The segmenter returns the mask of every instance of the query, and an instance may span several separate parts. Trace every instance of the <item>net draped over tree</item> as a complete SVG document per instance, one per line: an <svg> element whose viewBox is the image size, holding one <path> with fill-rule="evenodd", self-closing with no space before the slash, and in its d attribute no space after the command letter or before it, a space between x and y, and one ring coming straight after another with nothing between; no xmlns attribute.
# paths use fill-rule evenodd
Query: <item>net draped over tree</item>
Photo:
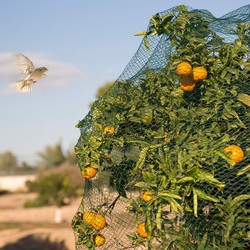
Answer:
<svg viewBox="0 0 250 250"><path fill-rule="evenodd" d="M85 180L85 188L81 204L72 221L72 225L76 238L76 249L244 249L248 249L250 245L250 230L249 226L250 204L250 149L249 145L250 123L250 91L249 84L250 62L249 50L250 40L250 5L246 5L217 19L207 10L196 10L182 5L157 14L151 18L147 30L137 33L144 36L140 47L117 80L104 95L94 102L88 115L78 123L81 133L75 151L82 176Z"/></svg>

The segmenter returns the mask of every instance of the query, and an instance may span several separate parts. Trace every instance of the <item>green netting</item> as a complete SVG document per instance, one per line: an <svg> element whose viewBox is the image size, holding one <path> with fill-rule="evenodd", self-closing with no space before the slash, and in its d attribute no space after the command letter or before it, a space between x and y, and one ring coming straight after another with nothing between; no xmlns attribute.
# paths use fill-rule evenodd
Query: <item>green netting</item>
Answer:
<svg viewBox="0 0 250 250"><path fill-rule="evenodd" d="M151 18L147 31L139 33L145 36L139 48L121 75L108 91L94 103L89 113L78 125L81 131L81 135L75 148L79 166L85 179L85 187L82 202L73 219L72 225L76 238L76 249L250 249L250 243L250 172L250 146L250 91L249 84L250 62L249 50L250 40L250 5L246 5L217 19L207 10L196 10L181 5L155 15Z"/></svg>

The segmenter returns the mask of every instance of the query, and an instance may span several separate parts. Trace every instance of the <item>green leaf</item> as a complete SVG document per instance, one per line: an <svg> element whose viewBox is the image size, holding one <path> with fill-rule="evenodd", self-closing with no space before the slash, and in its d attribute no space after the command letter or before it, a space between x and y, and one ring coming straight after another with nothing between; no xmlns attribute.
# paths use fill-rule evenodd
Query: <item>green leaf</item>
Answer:
<svg viewBox="0 0 250 250"><path fill-rule="evenodd" d="M228 154L223 151L220 151L216 150L215 153L225 160L231 165L229 166L234 166L235 164L235 163L228 155Z"/></svg>
<svg viewBox="0 0 250 250"><path fill-rule="evenodd" d="M232 207L236 206L240 206L242 201L249 200L250 200L250 195L246 194L242 194L244 195L240 195L234 198L230 204Z"/></svg>
<svg viewBox="0 0 250 250"><path fill-rule="evenodd" d="M95 107L93 110L92 115L94 120L96 120L103 115L102 111L99 109Z"/></svg>
<svg viewBox="0 0 250 250"><path fill-rule="evenodd" d="M160 178L161 180L159 185L158 186L158 190L161 190L165 188L168 180L167 181L167 177L164 175L160 176Z"/></svg>
<svg viewBox="0 0 250 250"><path fill-rule="evenodd" d="M196 191L193 187L193 204L194 216L197 217L198 217L197 212L198 208L197 210L198 206L198 200Z"/></svg>
<svg viewBox="0 0 250 250"><path fill-rule="evenodd" d="M199 198L206 200L208 200L214 202L219 202L219 199L213 196L209 195L203 191L199 189L195 188L193 188L193 192L194 190L196 194Z"/></svg>
<svg viewBox="0 0 250 250"><path fill-rule="evenodd" d="M227 73L227 68L226 68L222 70L221 74L221 78L224 78Z"/></svg>
<svg viewBox="0 0 250 250"><path fill-rule="evenodd" d="M151 36L154 36L158 34L156 30L154 30L151 34Z"/></svg>
<svg viewBox="0 0 250 250"><path fill-rule="evenodd" d="M124 145L124 138L123 137L117 138L110 137L105 140L116 142L119 146L123 147Z"/></svg>
<svg viewBox="0 0 250 250"><path fill-rule="evenodd" d="M162 19L162 24L164 25L170 22L174 16L172 15L174 14L167 14L163 16Z"/></svg>
<svg viewBox="0 0 250 250"><path fill-rule="evenodd" d="M226 83L230 84L232 76L230 73L227 73L223 78L226 82Z"/></svg>
<svg viewBox="0 0 250 250"><path fill-rule="evenodd" d="M238 112L236 112L228 107L227 105L224 105L224 112L228 113L229 115L235 117L238 121L242 122L241 121L237 113Z"/></svg>
<svg viewBox="0 0 250 250"><path fill-rule="evenodd" d="M135 36L139 36L146 35L148 33L144 30L142 31L141 31L135 34Z"/></svg>
<svg viewBox="0 0 250 250"><path fill-rule="evenodd" d="M244 174L249 171L250 171L250 165L247 165L247 166L241 169L236 175L237 176L243 175Z"/></svg>
<svg viewBox="0 0 250 250"><path fill-rule="evenodd" d="M143 40L145 46L147 51L151 50L150 49L149 43L146 35Z"/></svg>
<svg viewBox="0 0 250 250"><path fill-rule="evenodd" d="M162 228L162 217L161 219L162 214L162 210L161 206L159 206L156 214L156 226L158 230L161 230Z"/></svg>
<svg viewBox="0 0 250 250"><path fill-rule="evenodd" d="M151 107L147 106L141 109L140 110L141 121L145 124L148 125L152 122L153 115L153 111Z"/></svg>
<svg viewBox="0 0 250 250"><path fill-rule="evenodd" d="M205 171L200 170L198 174L198 178L214 185L221 188L225 186L226 185L222 182L221 182L215 178L214 177L212 174Z"/></svg>
<svg viewBox="0 0 250 250"><path fill-rule="evenodd" d="M141 169L145 161L147 154L147 153L149 149L149 147L146 147L142 149L140 153L138 161L137 161L135 169L139 169L137 168Z"/></svg>
<svg viewBox="0 0 250 250"><path fill-rule="evenodd" d="M167 197L181 200L183 198L178 195L171 193L167 191L162 191L160 192L159 192L157 196L160 197Z"/></svg>
<svg viewBox="0 0 250 250"><path fill-rule="evenodd" d="M187 175L190 177L195 177L193 178L197 177L197 176L199 172L199 170L197 166L193 167L187 171Z"/></svg>
<svg viewBox="0 0 250 250"><path fill-rule="evenodd" d="M192 181L196 180L192 177L184 177L182 178L175 183L183 183Z"/></svg>
<svg viewBox="0 0 250 250"><path fill-rule="evenodd" d="M178 202L177 203L175 199L171 198L169 198L168 200L170 203L170 207L171 205L172 210L176 212L181 211L184 209L182 207Z"/></svg>
<svg viewBox="0 0 250 250"><path fill-rule="evenodd" d="M139 182L135 184L136 187L143 188L148 188L149 185L147 183L143 182Z"/></svg>
<svg viewBox="0 0 250 250"><path fill-rule="evenodd" d="M241 92L238 96L238 100L246 105L250 106L250 96L246 94L242 93Z"/></svg>
<svg viewBox="0 0 250 250"><path fill-rule="evenodd" d="M150 184L156 183L156 179L157 177L155 172L142 171L142 176L144 181L148 183L149 183L150 187L152 185Z"/></svg>
<svg viewBox="0 0 250 250"><path fill-rule="evenodd" d="M187 7L184 5L180 5L178 6L172 11L177 12L184 12L188 11Z"/></svg>
<svg viewBox="0 0 250 250"><path fill-rule="evenodd" d="M203 236L201 241L199 245L197 250L204 250L206 246L206 244L208 237L207 233L206 232Z"/></svg>
<svg viewBox="0 0 250 250"><path fill-rule="evenodd" d="M89 140L90 147L95 150L96 149L98 149L102 143L102 142L98 140L98 139L94 137L90 137Z"/></svg>
<svg viewBox="0 0 250 250"><path fill-rule="evenodd" d="M183 170L183 164L185 161L186 160L184 156L183 158L183 154L181 150L178 154L178 166L182 172Z"/></svg>

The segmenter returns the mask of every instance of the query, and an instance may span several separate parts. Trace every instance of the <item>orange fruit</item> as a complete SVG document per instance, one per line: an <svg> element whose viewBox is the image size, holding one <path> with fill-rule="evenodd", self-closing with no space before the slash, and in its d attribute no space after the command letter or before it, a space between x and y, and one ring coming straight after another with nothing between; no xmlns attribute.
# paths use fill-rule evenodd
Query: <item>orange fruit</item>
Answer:
<svg viewBox="0 0 250 250"><path fill-rule="evenodd" d="M105 237L101 234L98 234L94 236L94 242L95 246L100 246L104 245L106 241Z"/></svg>
<svg viewBox="0 0 250 250"><path fill-rule="evenodd" d="M176 70L178 75L183 76L191 75L192 73L192 66L187 62L181 62L181 63L177 65L177 69Z"/></svg>
<svg viewBox="0 0 250 250"><path fill-rule="evenodd" d="M180 88L185 91L189 92L193 90L195 88L195 84L193 85L184 85L180 84Z"/></svg>
<svg viewBox="0 0 250 250"><path fill-rule="evenodd" d="M181 78L180 84L184 86L190 86L195 85L195 83L192 77L190 76L185 76Z"/></svg>
<svg viewBox="0 0 250 250"><path fill-rule="evenodd" d="M97 172L95 168L91 167L86 167L85 169L81 171L81 174L83 178L88 179L95 177L95 176Z"/></svg>
<svg viewBox="0 0 250 250"><path fill-rule="evenodd" d="M145 227L145 223L143 223L139 225L137 229L138 233L141 237L146 238L148 237L148 233L146 231Z"/></svg>
<svg viewBox="0 0 250 250"><path fill-rule="evenodd" d="M92 220L93 221L96 214L93 212L85 212L83 216L83 220L89 225L91 225Z"/></svg>
<svg viewBox="0 0 250 250"><path fill-rule="evenodd" d="M204 67L200 66L202 67L195 67L192 72L194 81L197 81L206 79L207 75L207 71Z"/></svg>
<svg viewBox="0 0 250 250"><path fill-rule="evenodd" d="M109 134L113 135L114 133L114 127L108 126L107 125L104 129L104 130L103 134L106 135L104 134Z"/></svg>
<svg viewBox="0 0 250 250"><path fill-rule="evenodd" d="M106 221L105 217L100 214L96 214L94 218L91 222L91 226L95 228L97 230L102 230L106 225Z"/></svg>
<svg viewBox="0 0 250 250"><path fill-rule="evenodd" d="M167 135L168 137L168 132L164 132L164 135L163 136L165 141L167 141L168 140Z"/></svg>
<svg viewBox="0 0 250 250"><path fill-rule="evenodd" d="M243 151L239 146L235 145L230 145L226 147L225 146L224 151L229 154L230 158L236 163L237 163L243 160L244 156L244 152Z"/></svg>
<svg viewBox="0 0 250 250"><path fill-rule="evenodd" d="M152 195L151 197L152 193L149 191L147 191L143 193L141 197L142 200L146 201L150 201L152 199Z"/></svg>
<svg viewBox="0 0 250 250"><path fill-rule="evenodd" d="M189 76L185 76L181 79L180 84L180 88L185 91L192 91L195 87L195 83L193 79Z"/></svg>

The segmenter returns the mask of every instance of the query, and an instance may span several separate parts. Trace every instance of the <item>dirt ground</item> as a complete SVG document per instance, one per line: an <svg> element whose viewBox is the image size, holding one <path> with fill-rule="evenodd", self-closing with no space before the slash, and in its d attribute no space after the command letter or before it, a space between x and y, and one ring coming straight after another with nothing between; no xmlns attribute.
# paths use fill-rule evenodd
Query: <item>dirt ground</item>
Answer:
<svg viewBox="0 0 250 250"><path fill-rule="evenodd" d="M48 207L34 208L23 208L23 205L26 200L34 198L36 194L21 193L19 194L6 194L0 196L0 250L68 250L75 250L75 244L73 232L71 228L71 221L80 204L81 199L80 198L76 200L69 205L61 208L62 222L60 223L55 223L55 213L56 207L52 206Z"/></svg>

